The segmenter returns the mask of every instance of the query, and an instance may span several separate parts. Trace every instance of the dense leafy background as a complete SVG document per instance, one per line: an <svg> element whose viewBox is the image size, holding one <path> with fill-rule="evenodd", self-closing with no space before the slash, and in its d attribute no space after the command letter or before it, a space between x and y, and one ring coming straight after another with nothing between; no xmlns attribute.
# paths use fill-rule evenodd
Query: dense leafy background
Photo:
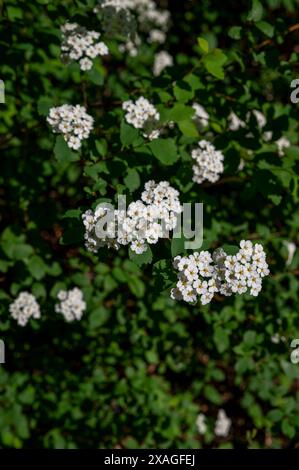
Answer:
<svg viewBox="0 0 299 470"><path fill-rule="evenodd" d="M297 447L299 432L299 367L290 363L290 340L299 336L298 320L299 256L297 251L291 265L286 267L287 250L283 241L298 242L299 212L299 185L298 106L290 102L290 83L298 74L299 38L296 25L297 1L268 0L264 3L227 0L171 1L172 25L165 47L175 58L175 66L156 79L151 72L156 47L144 43L136 59L122 55L113 41L109 42L111 54L87 73L80 72L76 64L66 67L60 60L60 25L71 19L98 31L100 23L92 11L95 1L7 0L1 7L1 77L6 83L6 104L1 104L0 139L1 156L0 193L2 232L0 242L0 337L6 341L6 364L0 366L0 441L2 447L90 448L95 447ZM120 192L137 200L145 181L168 179L181 193L182 202L204 202L204 248L236 244L243 238L261 241L268 255L271 273L259 298L242 297L220 298L206 306L189 307L169 299L168 265L171 258L171 246L168 240L153 249L153 262L138 267L125 248L117 253L102 249L98 256L88 254L83 245L83 230L79 214L103 198L113 201ZM45 123L49 107L65 103L84 104L96 120L96 129L78 154L70 153ZM165 121L172 120L177 124L160 145L147 143L135 130L124 123L121 102L141 94L155 102ZM217 147L225 153L225 172L217 184L192 185L190 149L208 133ZM82 289L89 308L80 323L68 324L53 311L57 290L77 285ZM33 292L42 306L42 319L21 328L9 317L8 306L22 289ZM227 118L232 109L242 120L251 109L260 109L267 117L267 130L273 131L273 140L267 143L253 118L245 130L229 131ZM213 425L219 408L223 406L232 420L232 431L227 439L214 438ZM208 131L197 130L191 118L193 100L201 103L211 115ZM209 431L203 438L198 434L195 422L199 411L208 416ZM293 144L280 159L274 141L286 135ZM277 333L286 337L286 342L272 343L271 336ZM208 40L209 52L204 53L205 41L197 42L197 36ZM238 170L241 158L245 161L244 169Z"/></svg>

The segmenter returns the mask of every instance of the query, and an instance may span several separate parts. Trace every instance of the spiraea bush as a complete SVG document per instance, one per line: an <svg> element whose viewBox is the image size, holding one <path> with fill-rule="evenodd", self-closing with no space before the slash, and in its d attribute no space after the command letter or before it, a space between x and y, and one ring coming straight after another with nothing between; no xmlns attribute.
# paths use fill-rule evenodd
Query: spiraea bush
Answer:
<svg viewBox="0 0 299 470"><path fill-rule="evenodd" d="M5 343L6 363L0 365L0 446L11 448L103 448L298 447L299 425L299 365L290 361L292 339L299 338L298 313L298 275L299 181L298 106L290 101L292 79L299 78L297 2L290 0L217 1L65 0L7 0L1 7L1 78L5 86L5 103L1 103L0 138L1 157L0 188L1 217L0 258L0 337ZM186 249L185 240L171 237L176 224L175 214L186 203L204 203L203 245L198 249ZM109 232L106 241L97 239L95 223L110 212L121 194L127 197L128 207L119 213L123 228L121 237ZM167 225L171 235L163 238L158 217Z"/></svg>

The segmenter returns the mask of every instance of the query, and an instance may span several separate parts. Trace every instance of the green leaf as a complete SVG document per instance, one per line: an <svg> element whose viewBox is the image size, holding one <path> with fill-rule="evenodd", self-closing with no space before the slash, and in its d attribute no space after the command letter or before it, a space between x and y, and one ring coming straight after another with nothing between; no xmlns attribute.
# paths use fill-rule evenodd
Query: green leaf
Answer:
<svg viewBox="0 0 299 470"><path fill-rule="evenodd" d="M7 6L7 14L10 21L14 21L16 19L22 19L23 17L23 13L22 8L12 6L8 5L10 6Z"/></svg>
<svg viewBox="0 0 299 470"><path fill-rule="evenodd" d="M275 423L280 422L282 420L283 416L283 414L281 410L277 409L273 409L268 412L267 417L269 419Z"/></svg>
<svg viewBox="0 0 299 470"><path fill-rule="evenodd" d="M32 257L31 257L28 263L28 269L32 276L37 280L41 280L45 275L47 271L47 266L41 257L40 257L36 255Z"/></svg>
<svg viewBox="0 0 299 470"><path fill-rule="evenodd" d="M205 55L202 60L208 72L214 76L219 79L223 79L224 77L224 72L223 67L227 60L227 56L219 49L214 49L214 50Z"/></svg>
<svg viewBox="0 0 299 470"><path fill-rule="evenodd" d="M174 95L178 101L184 103L193 99L194 95L194 91L191 85L184 80L179 80L175 83L174 88Z"/></svg>
<svg viewBox="0 0 299 470"><path fill-rule="evenodd" d="M261 31L267 36L271 38L274 36L274 26L267 22L263 21L260 21L256 23L256 27Z"/></svg>
<svg viewBox="0 0 299 470"><path fill-rule="evenodd" d="M244 338L244 342L245 344L248 348L252 348L255 345L256 341L256 332L251 330L247 331L246 331L243 338Z"/></svg>
<svg viewBox="0 0 299 470"><path fill-rule="evenodd" d="M209 44L207 40L201 37L199 37L198 39L197 37L198 44L200 48L203 51L201 52L208 53L209 51Z"/></svg>
<svg viewBox="0 0 299 470"><path fill-rule="evenodd" d="M138 130L133 127L134 126L129 125L123 121L121 122L120 131L120 138L121 142L124 147L128 147L138 140L139 140L140 136Z"/></svg>
<svg viewBox="0 0 299 470"><path fill-rule="evenodd" d="M229 37L231 37L233 39L237 40L241 38L242 28L239 26L234 26L230 28L228 32Z"/></svg>
<svg viewBox="0 0 299 470"><path fill-rule="evenodd" d="M79 220L81 220L81 210L79 209L71 209L67 211L66 212L63 216L63 218L73 218Z"/></svg>
<svg viewBox="0 0 299 470"><path fill-rule="evenodd" d="M226 254L228 255L232 255L232 256L236 254L239 250L239 247L234 245L229 245L227 244L222 247Z"/></svg>
<svg viewBox="0 0 299 470"><path fill-rule="evenodd" d="M96 85L102 85L104 82L104 77L102 73L97 69L93 66L94 67L90 70L86 72L87 75L92 82Z"/></svg>
<svg viewBox="0 0 299 470"><path fill-rule="evenodd" d="M191 119L194 114L194 110L191 106L187 106L181 103L176 103L173 107L169 112L168 117L169 120L176 122L184 121L190 119Z"/></svg>
<svg viewBox="0 0 299 470"><path fill-rule="evenodd" d="M131 193L132 192L135 191L140 185L140 178L139 174L136 169L128 169L127 174L124 178L124 182L127 187Z"/></svg>
<svg viewBox="0 0 299 470"><path fill-rule="evenodd" d="M290 424L288 420L285 418L282 422L282 431L285 435L291 439L294 437L296 432L294 427Z"/></svg>
<svg viewBox="0 0 299 470"><path fill-rule="evenodd" d="M172 139L155 139L149 144L149 148L150 148L153 154L162 164L167 165L173 165L177 161L179 157L177 151L177 147Z"/></svg>
<svg viewBox="0 0 299 470"><path fill-rule="evenodd" d="M63 164L79 160L81 156L77 153L71 151L66 142L62 136L57 136L56 141L54 148L54 152L55 156L59 162Z"/></svg>
<svg viewBox="0 0 299 470"><path fill-rule="evenodd" d="M216 347L218 351L218 352L222 353L229 348L229 340L228 333L226 329L221 327L216 327L213 336Z"/></svg>
<svg viewBox="0 0 299 470"><path fill-rule="evenodd" d="M109 317L109 311L102 306L101 306L99 307L98 307L92 311L89 317L89 325L90 329L92 329L97 328L101 326L106 322Z"/></svg>
<svg viewBox="0 0 299 470"><path fill-rule="evenodd" d="M216 389L216 388L211 385L206 385L204 388L204 394L205 398L216 405L221 405L222 401L223 401L221 396L217 390Z"/></svg>
<svg viewBox="0 0 299 470"><path fill-rule="evenodd" d="M39 115L43 116L47 116L52 105L52 100L46 97L40 97L37 103L37 108Z"/></svg>
<svg viewBox="0 0 299 470"><path fill-rule="evenodd" d="M171 241L171 253L173 257L174 257L184 252L185 250L185 241L184 237L180 237L182 238L173 238Z"/></svg>
<svg viewBox="0 0 299 470"><path fill-rule="evenodd" d="M131 277L128 282L128 285L132 293L138 298L139 298L143 297L145 290L145 286L144 284L139 278L135 277Z"/></svg>
<svg viewBox="0 0 299 470"><path fill-rule="evenodd" d="M252 3L251 9L246 20L256 22L260 21L263 15L263 7L260 1L258 0L253 0Z"/></svg>
<svg viewBox="0 0 299 470"><path fill-rule="evenodd" d="M198 137L198 131L193 121L188 120L178 121L178 126L180 130L182 133L183 134L188 137Z"/></svg>
<svg viewBox="0 0 299 470"><path fill-rule="evenodd" d="M141 266L145 264L149 264L152 262L153 256L151 248L148 246L146 251L145 252L141 254L137 254L133 251L132 251L130 247L129 251L129 257L137 266Z"/></svg>

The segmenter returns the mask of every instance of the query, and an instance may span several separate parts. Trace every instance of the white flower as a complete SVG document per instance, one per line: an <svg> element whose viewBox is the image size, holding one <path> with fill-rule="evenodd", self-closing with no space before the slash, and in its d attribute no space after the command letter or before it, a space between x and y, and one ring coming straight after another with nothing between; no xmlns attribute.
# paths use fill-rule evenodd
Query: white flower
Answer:
<svg viewBox="0 0 299 470"><path fill-rule="evenodd" d="M198 431L199 434L203 435L205 434L207 430L206 417L205 415L201 413L201 414L198 415L196 420L196 424Z"/></svg>
<svg viewBox="0 0 299 470"><path fill-rule="evenodd" d="M93 65L92 61L86 57L84 58L82 58L79 62L81 70L86 71L91 69Z"/></svg>
<svg viewBox="0 0 299 470"><path fill-rule="evenodd" d="M76 287L68 291L59 291L57 296L59 301L55 306L55 311L62 314L67 322L71 322L76 320L80 320L86 308L86 304L83 298L83 292L78 288Z"/></svg>
<svg viewBox="0 0 299 470"><path fill-rule="evenodd" d="M258 110L253 110L252 112L254 115L256 119L259 129L261 130L265 127L267 122L266 119L266 118L262 112ZM267 141L271 140L273 135L272 131L267 131L263 133L264 140Z"/></svg>
<svg viewBox="0 0 299 470"><path fill-rule="evenodd" d="M296 251L296 244L292 242L286 241L284 241L284 243L288 251L288 257L286 263L287 266L289 266L292 262L294 255Z"/></svg>
<svg viewBox="0 0 299 470"><path fill-rule="evenodd" d="M135 253L140 254L146 251L149 244L156 244L161 237L168 236L168 231L175 229L177 222L177 214L181 212L182 208L179 199L179 192L170 186L167 181L156 182L151 180L146 183L142 195L142 200L138 200L129 204L127 210L115 210L99 206L94 213L90 210L86 211L82 217L85 228L85 244L87 249L92 252L96 253L99 247L104 246L112 247L118 249L120 245L129 245ZM110 221L108 225L104 224L107 218L108 217Z"/></svg>
<svg viewBox="0 0 299 470"><path fill-rule="evenodd" d="M141 96L135 103L132 100L126 101L122 104L122 108L126 111L125 118L128 123L133 125L135 128L144 130L144 136L152 140L159 137L160 132L157 128L159 123L160 115L154 106L145 98Z"/></svg>
<svg viewBox="0 0 299 470"><path fill-rule="evenodd" d="M227 417L226 412L222 409L221 408L218 412L217 419L215 425L214 431L216 436L223 437L227 437L229 433L231 425L231 419Z"/></svg>
<svg viewBox="0 0 299 470"><path fill-rule="evenodd" d="M245 122L240 119L232 110L228 117L229 125L230 126L228 126L231 131L236 131L246 126Z"/></svg>
<svg viewBox="0 0 299 470"><path fill-rule="evenodd" d="M173 59L171 55L166 51L161 51L155 55L154 65L153 68L153 72L155 76L159 76L161 73L165 68L173 65Z"/></svg>
<svg viewBox="0 0 299 470"><path fill-rule="evenodd" d="M223 163L224 157L221 152L216 150L214 146L209 142L205 140L201 140L198 144L199 148L192 150L191 157L197 162L193 166L193 181L201 184L205 179L211 182L215 182L219 179L219 175L224 171Z"/></svg>
<svg viewBox="0 0 299 470"><path fill-rule="evenodd" d="M120 36L124 37L126 41L123 50L128 50L130 55L137 55L137 47L133 46L132 38L136 37L137 32L148 35L148 42L153 42L164 43L166 39L166 33L169 26L170 12L167 10L159 10L154 0L98 0L98 4L93 11L101 15L102 26L106 33L112 37ZM131 40L131 47L127 46Z"/></svg>
<svg viewBox="0 0 299 470"><path fill-rule="evenodd" d="M62 134L69 147L78 150L81 146L82 140L88 137L93 127L93 118L86 113L85 107L78 105L74 106L65 104L64 105L50 109L47 119L52 128L54 133Z"/></svg>
<svg viewBox="0 0 299 470"><path fill-rule="evenodd" d="M195 113L193 117L194 120L204 127L208 125L209 119L209 115L203 106L202 106L198 103L193 103L192 107L195 111Z"/></svg>
<svg viewBox="0 0 299 470"><path fill-rule="evenodd" d="M178 281L176 287L171 293L171 298L179 300L184 300L193 304L200 296L200 301L203 305L209 303L217 292L228 297L233 293L238 294L244 294L249 290L251 295L257 296L261 290L262 286L262 278L268 275L269 271L264 250L261 244L253 245L250 240L241 240L240 244L240 248L237 254L233 256L226 254L223 249L216 249L211 257L210 252L204 251L183 257L181 256L174 258L173 265L178 272Z"/></svg>
<svg viewBox="0 0 299 470"><path fill-rule="evenodd" d="M85 71L92 69L93 64L92 60L99 56L107 55L109 52L105 43L96 41L100 38L100 33L93 31L89 31L76 23L67 23L61 27L62 37L62 44L61 48L62 52L62 59L67 63L73 60L79 60L80 70Z"/></svg>
<svg viewBox="0 0 299 470"><path fill-rule="evenodd" d="M13 303L9 305L9 310L13 319L17 320L18 325L25 326L30 318L39 319L40 317L40 308L37 302L35 297L31 294L25 291L20 293Z"/></svg>
<svg viewBox="0 0 299 470"><path fill-rule="evenodd" d="M150 31L150 34L148 39L149 43L153 43L156 42L162 44L164 43L166 39L166 35L163 31L156 29Z"/></svg>
<svg viewBox="0 0 299 470"><path fill-rule="evenodd" d="M283 136L275 142L278 148L278 153L280 157L284 156L284 149L289 147L291 144L289 140L285 137Z"/></svg>

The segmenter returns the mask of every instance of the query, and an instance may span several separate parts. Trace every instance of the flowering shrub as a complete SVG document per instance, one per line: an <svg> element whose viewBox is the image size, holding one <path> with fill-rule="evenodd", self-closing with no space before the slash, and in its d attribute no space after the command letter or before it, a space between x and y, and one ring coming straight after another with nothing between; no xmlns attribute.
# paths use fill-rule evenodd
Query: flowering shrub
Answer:
<svg viewBox="0 0 299 470"><path fill-rule="evenodd" d="M0 447L88 448L99 447L144 448L254 447L261 448L298 447L298 364L290 362L291 341L298 337L298 279L299 175L298 111L290 99L290 84L298 69L298 29L294 15L296 1L273 0L245 2L140 0L30 1L7 0L1 9L1 78L5 86L5 102L1 104L0 140L1 156L0 191L1 215L0 258L0 339L4 341L6 363L0 365ZM203 233L192 210L188 216L183 207L203 203ZM185 220L190 229L173 235ZM109 223L111 214L119 216L116 228ZM118 207L119 196L126 197L126 207Z"/></svg>

